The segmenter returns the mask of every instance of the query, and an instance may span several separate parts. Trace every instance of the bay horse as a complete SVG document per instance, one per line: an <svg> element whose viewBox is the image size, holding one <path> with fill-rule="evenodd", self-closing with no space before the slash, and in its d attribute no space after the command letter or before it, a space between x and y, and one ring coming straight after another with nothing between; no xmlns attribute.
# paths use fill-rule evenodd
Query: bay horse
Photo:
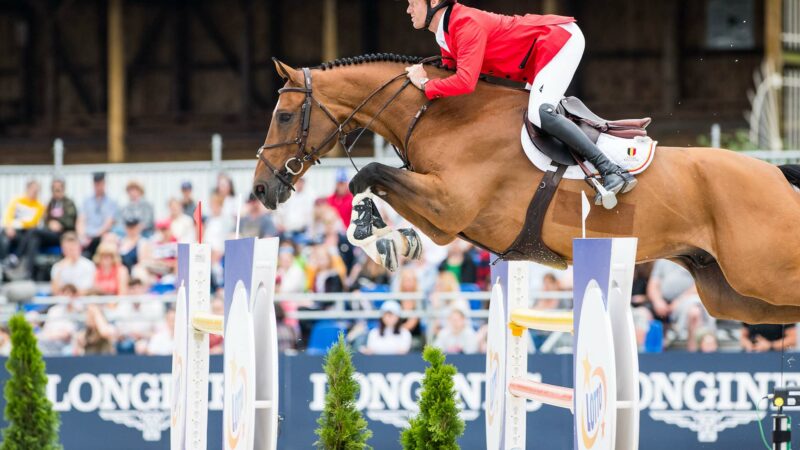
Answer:
<svg viewBox="0 0 800 450"><path fill-rule="evenodd" d="M288 199L293 185L343 134L366 126L405 153L412 171L373 162L363 167L350 183L355 195L370 189L440 246L460 236L499 255L505 251L522 231L530 201L544 175L524 155L519 137L528 94L515 89L481 81L472 94L433 101L419 120L415 119L428 101L419 89L400 89L405 67L420 60L409 57L383 54L337 60L316 68L299 70L275 60L276 69L285 79L255 171L252 192L270 210ZM639 188L621 197L616 209L593 208L587 223L587 237L633 236L638 238L637 262L666 258L690 270L705 308L715 317L753 323L792 323L800 321L800 196L777 166L724 149L660 147L650 168L639 176ZM581 236L580 193L594 194L582 180L563 180L546 212L542 234L544 244L567 261L571 260L572 239ZM431 78L451 75L446 68L429 67ZM783 169L797 172L797 165Z"/></svg>

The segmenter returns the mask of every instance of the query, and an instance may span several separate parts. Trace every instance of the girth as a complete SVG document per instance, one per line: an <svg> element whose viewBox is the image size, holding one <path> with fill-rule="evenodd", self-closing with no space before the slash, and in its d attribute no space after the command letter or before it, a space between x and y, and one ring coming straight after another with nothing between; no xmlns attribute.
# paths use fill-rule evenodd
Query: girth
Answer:
<svg viewBox="0 0 800 450"><path fill-rule="evenodd" d="M560 270L566 269L568 265L565 259L546 246L542 239L542 234L545 216L567 167L566 165L555 163L556 171L546 171L529 205L523 227L518 236L508 249L498 255L500 259L508 261L530 261ZM484 246L469 238L463 233L458 233L461 238L479 247L484 248ZM486 250L496 252L490 248Z"/></svg>

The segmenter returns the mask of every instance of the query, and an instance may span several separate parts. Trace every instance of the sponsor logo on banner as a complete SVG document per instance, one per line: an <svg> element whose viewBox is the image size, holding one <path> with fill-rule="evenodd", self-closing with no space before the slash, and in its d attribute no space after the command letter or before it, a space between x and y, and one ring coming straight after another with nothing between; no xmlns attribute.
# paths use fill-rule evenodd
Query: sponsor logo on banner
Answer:
<svg viewBox="0 0 800 450"><path fill-rule="evenodd" d="M740 372L699 372L661 372L639 373L642 415L647 414L651 419L696 432L698 443L710 443L718 441L720 432L761 420L769 413L765 409L767 403L761 398L776 385L800 385L800 373L758 372L754 373ZM759 406L760 413L756 411L756 402L761 402Z"/></svg>
<svg viewBox="0 0 800 450"><path fill-rule="evenodd" d="M162 441L162 433L170 429L170 392L173 387L170 373L126 373L108 374L81 373L69 380L63 380L59 374L48 374L47 396L53 403L55 410L62 413L71 411L90 414L94 413L103 420L141 431L144 441ZM209 380L212 389L208 409L221 411L223 407L223 373L211 373Z"/></svg>
<svg viewBox="0 0 800 450"><path fill-rule="evenodd" d="M362 411L369 420L376 421L402 429L408 427L408 419L418 412L417 400L424 374L419 372L399 373L394 372L384 373L357 373L356 378L360 386L359 396L355 406ZM454 388L457 393L457 401L461 411L460 416L467 424L480 418L482 410L486 408L483 401L483 387L486 377L484 372L458 373L454 378ZM313 398L308 408L313 412L323 411L326 388L326 373L313 373L309 376L313 387ZM530 412L540 409L543 404L529 401L526 409ZM532 379L541 381L541 374L529 374Z"/></svg>

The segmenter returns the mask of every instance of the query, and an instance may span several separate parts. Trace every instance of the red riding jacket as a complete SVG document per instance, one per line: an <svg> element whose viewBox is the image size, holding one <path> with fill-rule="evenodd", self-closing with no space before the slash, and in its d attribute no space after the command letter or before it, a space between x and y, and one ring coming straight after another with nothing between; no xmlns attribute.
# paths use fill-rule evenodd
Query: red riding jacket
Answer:
<svg viewBox="0 0 800 450"><path fill-rule="evenodd" d="M442 47L442 54L445 64L456 69L455 75L442 79L431 79L425 86L425 94L430 99L466 94L474 91L481 73L527 83L532 81L536 75L558 52L571 36L568 31L555 25L574 22L575 18L555 15L542 15L508 16L491 13L456 3L445 11L442 17L446 43L450 53Z"/></svg>

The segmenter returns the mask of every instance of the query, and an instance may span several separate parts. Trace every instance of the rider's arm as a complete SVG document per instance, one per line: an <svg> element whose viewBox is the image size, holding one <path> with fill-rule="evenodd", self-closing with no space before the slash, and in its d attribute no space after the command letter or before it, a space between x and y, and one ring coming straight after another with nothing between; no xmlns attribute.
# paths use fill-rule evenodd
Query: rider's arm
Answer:
<svg viewBox="0 0 800 450"><path fill-rule="evenodd" d="M479 25L471 21L466 21L454 27L453 34L454 45L457 49L456 62L456 74L443 79L432 79L425 85L425 94L430 99L467 94L475 90L483 63L487 41L486 31Z"/></svg>

